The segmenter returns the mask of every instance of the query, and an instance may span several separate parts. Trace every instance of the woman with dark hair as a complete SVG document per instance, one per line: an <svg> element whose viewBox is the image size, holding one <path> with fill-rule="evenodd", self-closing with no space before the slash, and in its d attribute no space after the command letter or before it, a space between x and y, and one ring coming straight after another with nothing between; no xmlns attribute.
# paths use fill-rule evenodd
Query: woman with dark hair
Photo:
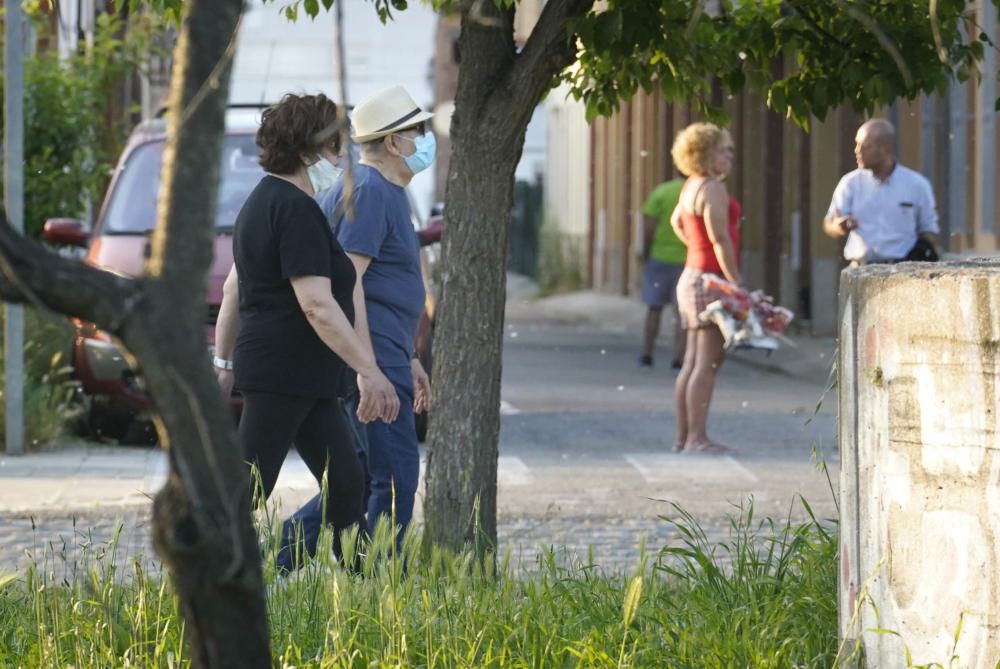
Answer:
<svg viewBox="0 0 1000 669"><path fill-rule="evenodd" d="M364 475L337 399L348 365L356 371L360 395L359 418L366 422L379 418L392 421L398 411L398 398L392 385L376 366L375 359L353 330L355 271L313 198L315 193L307 169L321 158L335 162L341 146L336 105L323 95L288 95L264 112L256 140L261 149L260 163L267 173L251 193L236 219L233 242L234 265L226 281L217 324L215 367L224 393L236 386L245 401L238 433L249 463L257 469L264 499L270 495L290 446L294 444L318 483L326 476L329 488L325 517L335 530L334 551L341 557L340 532L356 526L363 533L366 529L363 504Z"/></svg>
<svg viewBox="0 0 1000 669"><path fill-rule="evenodd" d="M677 134L671 153L677 168L687 176L671 220L674 230L688 248L684 269L677 283L677 304L683 327L686 331L686 348L682 366L675 383L675 401L677 428L674 450L686 452L727 453L733 450L710 439L707 434L707 418L716 376L725 356L723 335L717 326L699 318L708 304L702 277L706 274L716 274L738 285L741 281L738 259L740 205L728 193L723 180L733 166L733 142L728 132L710 123L693 123Z"/></svg>

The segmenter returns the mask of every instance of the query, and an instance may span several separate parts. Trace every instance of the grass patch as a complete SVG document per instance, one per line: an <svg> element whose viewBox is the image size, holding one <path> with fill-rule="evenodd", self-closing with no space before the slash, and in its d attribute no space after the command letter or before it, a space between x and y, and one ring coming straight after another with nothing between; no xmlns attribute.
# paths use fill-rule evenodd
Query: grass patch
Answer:
<svg viewBox="0 0 1000 669"><path fill-rule="evenodd" d="M545 296L579 290L584 287L584 260L580 240L561 231L552 219L546 218L539 230L539 256L535 276L541 296Z"/></svg>
<svg viewBox="0 0 1000 669"><path fill-rule="evenodd" d="M500 558L497 571L480 569L471 555L420 557L418 533L410 531L404 541L403 560L377 558L381 546L390 546L389 533L380 527L364 563L364 578L347 575L329 557L331 536L321 538L320 557L291 577L278 577L273 573L274 535L268 524L266 574L271 630L276 667L426 667L430 668L533 667L829 667L836 654L836 535L813 518L804 523L756 521L750 503L732 519L728 541L712 545L693 517L677 507L664 520L676 526L682 541L655 553L643 553L631 574L609 574L587 561L565 562L551 549L531 564L512 564L510 555ZM183 641L183 626L168 579L156 568L119 554L117 536L89 548L70 566L51 555L21 575L0 580L0 667L188 667Z"/></svg>

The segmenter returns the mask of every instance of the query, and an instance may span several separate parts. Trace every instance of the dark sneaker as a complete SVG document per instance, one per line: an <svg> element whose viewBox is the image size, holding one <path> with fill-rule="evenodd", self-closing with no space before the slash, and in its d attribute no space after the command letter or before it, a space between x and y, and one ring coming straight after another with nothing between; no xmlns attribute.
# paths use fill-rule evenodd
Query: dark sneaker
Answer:
<svg viewBox="0 0 1000 669"><path fill-rule="evenodd" d="M682 361L674 359L671 363L671 368L675 370L678 370L682 368Z"/></svg>
<svg viewBox="0 0 1000 669"><path fill-rule="evenodd" d="M653 360L652 356L646 355L640 355L638 359L638 367L646 367L650 368L653 367Z"/></svg>

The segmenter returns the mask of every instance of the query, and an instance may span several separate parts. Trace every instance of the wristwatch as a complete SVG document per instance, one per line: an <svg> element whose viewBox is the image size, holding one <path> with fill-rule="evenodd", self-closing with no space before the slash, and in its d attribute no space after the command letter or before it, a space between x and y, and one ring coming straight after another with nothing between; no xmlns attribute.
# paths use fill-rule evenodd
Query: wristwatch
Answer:
<svg viewBox="0 0 1000 669"><path fill-rule="evenodd" d="M233 370L233 361L231 360L224 359L218 356L213 356L213 364L216 368L226 370Z"/></svg>

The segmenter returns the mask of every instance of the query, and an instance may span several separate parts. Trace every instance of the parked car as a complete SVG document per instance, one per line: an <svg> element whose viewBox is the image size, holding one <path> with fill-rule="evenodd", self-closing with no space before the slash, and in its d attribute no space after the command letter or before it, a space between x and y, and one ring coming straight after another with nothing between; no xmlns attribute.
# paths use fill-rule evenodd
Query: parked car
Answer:
<svg viewBox="0 0 1000 669"><path fill-rule="evenodd" d="M166 121L161 118L141 123L131 134L112 176L105 199L90 231L77 219L49 219L43 227L43 238L55 245L86 248L85 263L131 276L139 276L150 253L150 236L155 224L161 167L166 137ZM148 443L156 440L148 416L153 404L142 387L140 370L132 368L119 341L90 323L74 318L74 336L71 345L71 364L82 391L84 429L93 437ZM220 164L220 178L215 217L214 259L209 272L204 319L207 346L214 346L214 329L222 296L222 287L232 265L232 233L235 220L247 197L264 174L258 162L260 151L255 142L261 109L229 109ZM432 305L423 325L421 343L429 357ZM440 223L426 229L416 220L422 240L440 239ZM243 402L237 393L231 401L237 415Z"/></svg>

